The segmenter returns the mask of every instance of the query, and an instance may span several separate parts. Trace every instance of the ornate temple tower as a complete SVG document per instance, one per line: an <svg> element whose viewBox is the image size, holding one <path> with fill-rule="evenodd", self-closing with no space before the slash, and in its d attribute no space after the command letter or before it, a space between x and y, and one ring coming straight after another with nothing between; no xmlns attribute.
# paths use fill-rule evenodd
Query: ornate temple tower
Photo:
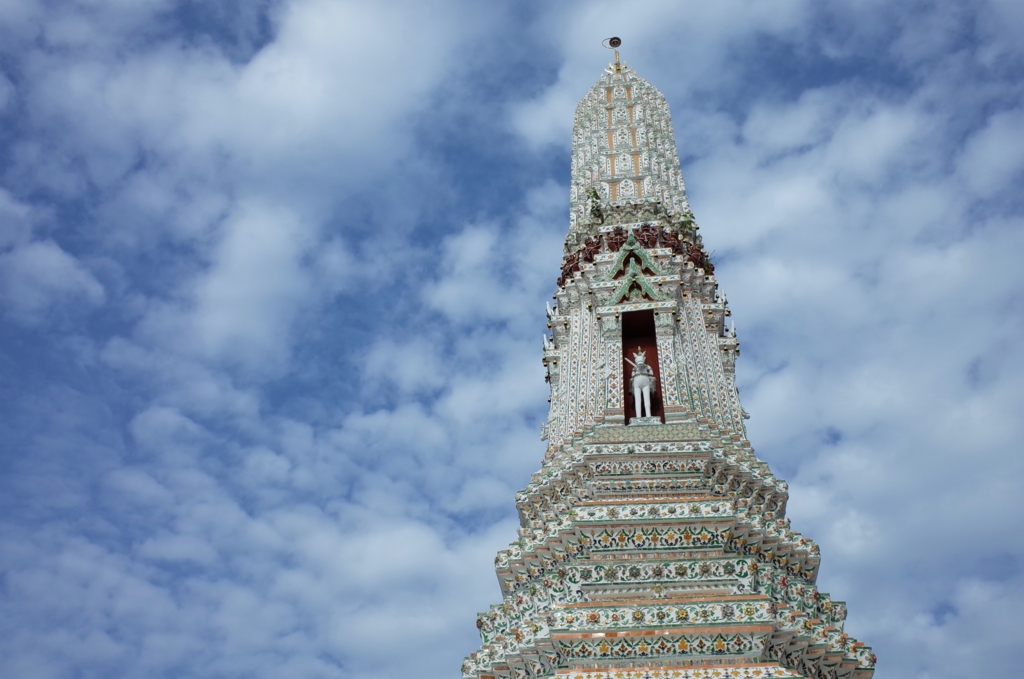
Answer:
<svg viewBox="0 0 1024 679"><path fill-rule="evenodd" d="M875 659L870 649L842 632L846 606L816 588L819 546L791 529L785 514L788 486L752 453L733 374L740 345L725 319L731 314L715 279L685 193L667 102L660 91L620 62L617 57L577 106L573 136L570 225L554 308L549 308L543 359L551 389L551 410L541 436L549 442L543 465L516 499L521 522L518 539L494 559L504 601L477 617L483 646L467 658L462 669L465 679L517 679L549 677L572 679L716 679L758 677L871 678ZM646 400L637 384L649 385Z"/></svg>

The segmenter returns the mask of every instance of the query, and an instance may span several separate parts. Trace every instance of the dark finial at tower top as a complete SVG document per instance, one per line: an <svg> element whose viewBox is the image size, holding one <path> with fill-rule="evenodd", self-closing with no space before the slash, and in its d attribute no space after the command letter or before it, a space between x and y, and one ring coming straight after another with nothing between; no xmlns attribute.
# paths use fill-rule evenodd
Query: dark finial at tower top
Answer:
<svg viewBox="0 0 1024 679"><path fill-rule="evenodd" d="M622 68L617 48L623 43L619 37L612 37L604 40L602 44L606 48L615 50L615 59L614 68L616 73L621 72Z"/></svg>

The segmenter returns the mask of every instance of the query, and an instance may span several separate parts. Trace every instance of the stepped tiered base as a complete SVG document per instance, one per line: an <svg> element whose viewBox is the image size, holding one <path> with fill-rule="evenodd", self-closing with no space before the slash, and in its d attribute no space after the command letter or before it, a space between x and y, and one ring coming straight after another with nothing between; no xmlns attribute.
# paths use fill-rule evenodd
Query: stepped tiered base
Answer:
<svg viewBox="0 0 1024 679"><path fill-rule="evenodd" d="M495 564L505 600L477 618L484 645L463 664L464 677L486 679L561 677L568 679L717 679L757 677L866 678L873 674L874 658L869 649L842 632L846 606L817 591L815 581L819 559L817 545L789 529L783 515L788 491L753 454L749 445L703 421L668 425L599 427L577 445L550 452L548 461L517 498L522 524L519 541L499 553Z"/></svg>

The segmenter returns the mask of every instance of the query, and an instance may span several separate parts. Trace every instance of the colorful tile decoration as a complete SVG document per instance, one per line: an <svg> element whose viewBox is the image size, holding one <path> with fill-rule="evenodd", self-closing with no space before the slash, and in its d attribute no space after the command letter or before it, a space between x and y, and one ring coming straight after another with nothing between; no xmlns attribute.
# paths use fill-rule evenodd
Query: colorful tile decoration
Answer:
<svg viewBox="0 0 1024 679"><path fill-rule="evenodd" d="M740 343L725 320L731 313L718 287L687 201L666 100L657 89L624 65L612 64L578 104L573 135L570 229L543 356L551 389L551 412L541 434L549 442L544 464L516 498L521 523L516 540L494 558L503 600L476 618L483 645L462 664L465 679L764 679L768 678L861 679L872 676L875 660L871 650L842 631L847 609L815 586L820 554L815 542L791 530L785 515L789 487L753 454L733 374ZM654 313L664 422L625 426L621 316L634 310Z"/></svg>

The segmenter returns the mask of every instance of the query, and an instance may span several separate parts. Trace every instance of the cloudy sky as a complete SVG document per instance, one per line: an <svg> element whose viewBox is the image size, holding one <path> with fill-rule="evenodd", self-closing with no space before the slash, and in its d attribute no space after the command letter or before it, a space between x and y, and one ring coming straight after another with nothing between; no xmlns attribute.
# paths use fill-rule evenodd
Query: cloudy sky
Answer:
<svg viewBox="0 0 1024 679"><path fill-rule="evenodd" d="M0 0L0 675L16 679L156 677L337 678L452 677L478 642L474 615L498 599L492 555L515 534L514 495L540 463L547 392L540 361L545 301L553 291L567 219L570 129L575 104L609 61L600 40L619 34L625 61L664 91L670 102L691 203L730 301L743 349L738 372L753 446L790 485L792 526L822 544L821 588L851 607L847 631L876 648L879 679L1017 676L1024 595L1024 425L1024 266L1024 3L863 0L544 2L253 0Z"/></svg>

